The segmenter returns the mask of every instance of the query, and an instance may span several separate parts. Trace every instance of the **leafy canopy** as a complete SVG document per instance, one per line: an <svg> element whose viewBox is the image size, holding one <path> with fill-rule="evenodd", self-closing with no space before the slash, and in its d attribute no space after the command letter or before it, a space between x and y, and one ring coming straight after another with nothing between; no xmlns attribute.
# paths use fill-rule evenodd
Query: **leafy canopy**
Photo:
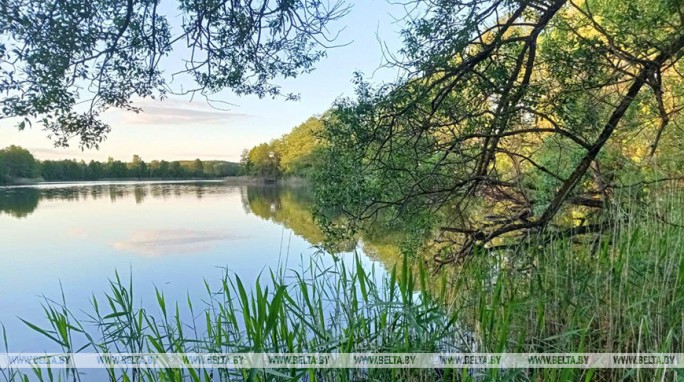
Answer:
<svg viewBox="0 0 684 382"><path fill-rule="evenodd" d="M0 3L0 112L0 118L18 117L20 129L38 118L57 145L67 145L70 138L79 138L81 147L96 147L111 128L99 118L102 112L112 107L138 111L131 102L134 97L163 97L170 92L210 95L228 88L239 95L255 94L261 97L283 95L274 80L279 77L293 77L312 70L314 64L325 55L324 48L337 36L327 28L348 11L342 2L298 0L182 0L169 4L153 0L5 0ZM295 94L284 94L288 98L296 98Z"/></svg>
<svg viewBox="0 0 684 382"><path fill-rule="evenodd" d="M442 261L452 261L501 237L558 227L557 213L579 208L584 217L569 225L577 230L596 212L612 202L613 189L679 171L682 132L684 28L684 5L681 1L555 0L500 0L486 1L442 0L417 2L416 11L407 15L403 49L388 63L407 74L401 80L377 88L358 76L356 98L339 100L325 126L326 163L318 177L318 194L324 208L336 208L356 222L386 216L390 222L397 216L441 229L443 240L457 242L462 249Z"/></svg>

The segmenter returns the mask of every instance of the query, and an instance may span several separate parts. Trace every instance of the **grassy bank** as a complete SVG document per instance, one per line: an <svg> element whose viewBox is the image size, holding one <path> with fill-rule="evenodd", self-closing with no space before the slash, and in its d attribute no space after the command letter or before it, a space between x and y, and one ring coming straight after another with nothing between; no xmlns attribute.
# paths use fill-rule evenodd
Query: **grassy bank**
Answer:
<svg viewBox="0 0 684 382"><path fill-rule="evenodd" d="M115 275L106 298L93 298L91 311L84 313L70 311L67 305L51 302L44 307L48 322L33 320L32 327L69 352L282 352L433 352L446 351L473 352L659 352L684 353L682 338L684 330L684 221L682 193L672 191L640 201L614 205L614 221L604 235L555 238L531 242L521 248L481 254L467 263L435 275L405 258L387 273L377 269L365 269L360 260L328 266L317 255L307 259L299 269L274 269L252 285L244 285L238 276L227 272L221 280L206 282L207 295L203 301L170 302L160 290L156 296L137 296L131 283ZM294 380L324 381L393 380L416 381L521 380L546 381L681 380L683 371L635 369L593 370L569 369L541 370L431 370L370 369L302 370L160 370L108 369L109 380L125 381ZM18 381L25 375L38 380L70 380L79 378L72 371L2 370L3 380ZM141 298L156 301L155 311L137 305ZM187 315L196 319L182 321ZM6 337L11 346L11 332Z"/></svg>

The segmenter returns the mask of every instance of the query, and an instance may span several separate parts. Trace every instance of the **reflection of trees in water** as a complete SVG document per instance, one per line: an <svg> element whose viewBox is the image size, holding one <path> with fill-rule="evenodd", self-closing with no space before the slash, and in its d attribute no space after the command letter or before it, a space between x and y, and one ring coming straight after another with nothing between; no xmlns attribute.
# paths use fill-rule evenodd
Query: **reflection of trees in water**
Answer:
<svg viewBox="0 0 684 382"><path fill-rule="evenodd" d="M135 185L134 189L133 191L136 204L140 204L144 201L146 197L148 192L148 188L147 185Z"/></svg>
<svg viewBox="0 0 684 382"><path fill-rule="evenodd" d="M326 238L323 231L314 219L312 213L315 201L311 192L303 187L284 187L263 185L259 186L255 185L240 188L244 211L284 226L314 245L324 244ZM371 258L380 262L388 269L402 262L403 256L402 249L406 250L412 241L405 227L396 224L392 226L379 222L366 227L352 239L331 243L325 243L327 249L337 252L353 252L360 242L363 252Z"/></svg>
<svg viewBox="0 0 684 382"><path fill-rule="evenodd" d="M68 201L99 200L109 200L113 202L133 198L138 205L150 199L163 199L193 196L200 199L209 195L225 195L228 189L222 184L109 184L72 187L38 189L29 187L0 190L0 211L16 218L23 218L34 212L37 208L41 200ZM324 244L325 238L323 231L314 220L312 213L314 202L313 194L303 187L282 187L274 185L254 186L241 186L240 191L244 211L286 227L313 245ZM402 257L400 244L403 239L400 232L389 230L379 225L369 229L359 236L364 252L372 258L379 261L389 267L401 261ZM333 244L325 243L336 252L353 252L357 245L356 239Z"/></svg>
<svg viewBox="0 0 684 382"><path fill-rule="evenodd" d="M262 218L283 225L312 244L317 245L324 243L326 238L323 231L313 218L312 212L315 201L310 191L302 187L254 186L241 187L242 204L246 212L254 214ZM378 225L358 235L356 239L349 239L332 243L326 242L326 248L336 252L353 252L357 246L357 239L362 242L364 251L371 257L389 266L396 263L402 259L400 244L404 238L403 233L399 230L390 230L383 226Z"/></svg>
<svg viewBox="0 0 684 382"><path fill-rule="evenodd" d="M35 211L41 200L70 201L97 200L108 199L112 202L133 198L138 205L151 198L156 199L180 198L194 195L198 199L211 195L223 195L228 191L224 184L181 184L165 183L163 184L110 184L38 189L29 187L0 190L0 211L18 218L25 217ZM314 198L310 191L303 187L282 187L275 185L252 185L240 187L240 192L244 210L261 218L287 227L313 245L321 245L325 240L325 235L314 219L312 213ZM364 250L372 257L389 265L401 259L400 240L395 234L379 226L361 236ZM335 243L334 250L341 252L349 252L354 250L357 244L355 239L340 243Z"/></svg>
<svg viewBox="0 0 684 382"><path fill-rule="evenodd" d="M167 183L163 184L98 184L48 188L21 187L0 189L0 212L19 218L26 217L35 211L41 200L74 202L78 201L108 199L113 203L117 201L129 198L134 198L136 204L142 204L148 197L165 199L172 197L180 198L194 195L198 200L209 194L222 194L226 192L225 184L178 184Z"/></svg>
<svg viewBox="0 0 684 382"><path fill-rule="evenodd" d="M129 193L127 192L129 191L121 187L115 186L109 186L108 189L109 193L109 197L111 201L111 202L115 202L118 199L122 199L125 195L125 193Z"/></svg>
<svg viewBox="0 0 684 382"><path fill-rule="evenodd" d="M324 234L314 220L312 215L313 197L309 191L301 187L281 187L276 185L255 186L251 185L240 188L243 207L247 213L251 213L263 219L272 221L290 229L297 235L303 238L313 245L324 243Z"/></svg>
<svg viewBox="0 0 684 382"><path fill-rule="evenodd" d="M0 191L0 212L8 214L16 218L24 218L31 214L37 207L39 202L39 193L36 189L28 188L18 188L16 189L9 189Z"/></svg>

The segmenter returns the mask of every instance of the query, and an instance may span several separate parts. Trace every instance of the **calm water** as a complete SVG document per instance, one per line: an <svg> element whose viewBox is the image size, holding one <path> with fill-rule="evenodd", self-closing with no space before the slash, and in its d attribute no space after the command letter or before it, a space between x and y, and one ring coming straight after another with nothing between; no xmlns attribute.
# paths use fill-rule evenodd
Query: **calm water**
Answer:
<svg viewBox="0 0 684 382"><path fill-rule="evenodd" d="M154 286L160 287L171 301L185 301L188 296L199 299L205 297L204 278L213 286L218 284L224 268L236 273L248 284L252 284L261 271L285 262L289 268L297 268L303 259L313 256L323 256L325 261L333 260L313 247L324 238L310 216L311 199L305 189L258 186L232 186L219 182L126 182L92 183L55 184L26 187L0 188L0 321L7 329L10 351L57 351L56 347L26 327L17 317L25 318L32 322L45 323L41 306L43 298L61 300L60 284L68 305L73 311L88 310L90 296L101 296L108 288L108 281L117 269L124 280L132 277L136 297L145 306L154 306ZM363 247L351 242L345 250L363 252ZM371 258L361 254L366 265L379 267Z"/></svg>

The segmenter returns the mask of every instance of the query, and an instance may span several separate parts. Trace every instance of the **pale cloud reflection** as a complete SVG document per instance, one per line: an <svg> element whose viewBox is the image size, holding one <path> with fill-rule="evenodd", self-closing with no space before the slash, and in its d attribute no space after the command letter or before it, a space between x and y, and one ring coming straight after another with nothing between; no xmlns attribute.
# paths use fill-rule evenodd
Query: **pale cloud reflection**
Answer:
<svg viewBox="0 0 684 382"><path fill-rule="evenodd" d="M115 249L132 252L142 255L151 256L157 256L173 254L182 254L202 252L210 249L222 242L247 238L246 237L234 235L219 231L212 231L181 229L171 229L169 230L145 230L134 233L130 239L123 241L116 242L112 245Z"/></svg>

